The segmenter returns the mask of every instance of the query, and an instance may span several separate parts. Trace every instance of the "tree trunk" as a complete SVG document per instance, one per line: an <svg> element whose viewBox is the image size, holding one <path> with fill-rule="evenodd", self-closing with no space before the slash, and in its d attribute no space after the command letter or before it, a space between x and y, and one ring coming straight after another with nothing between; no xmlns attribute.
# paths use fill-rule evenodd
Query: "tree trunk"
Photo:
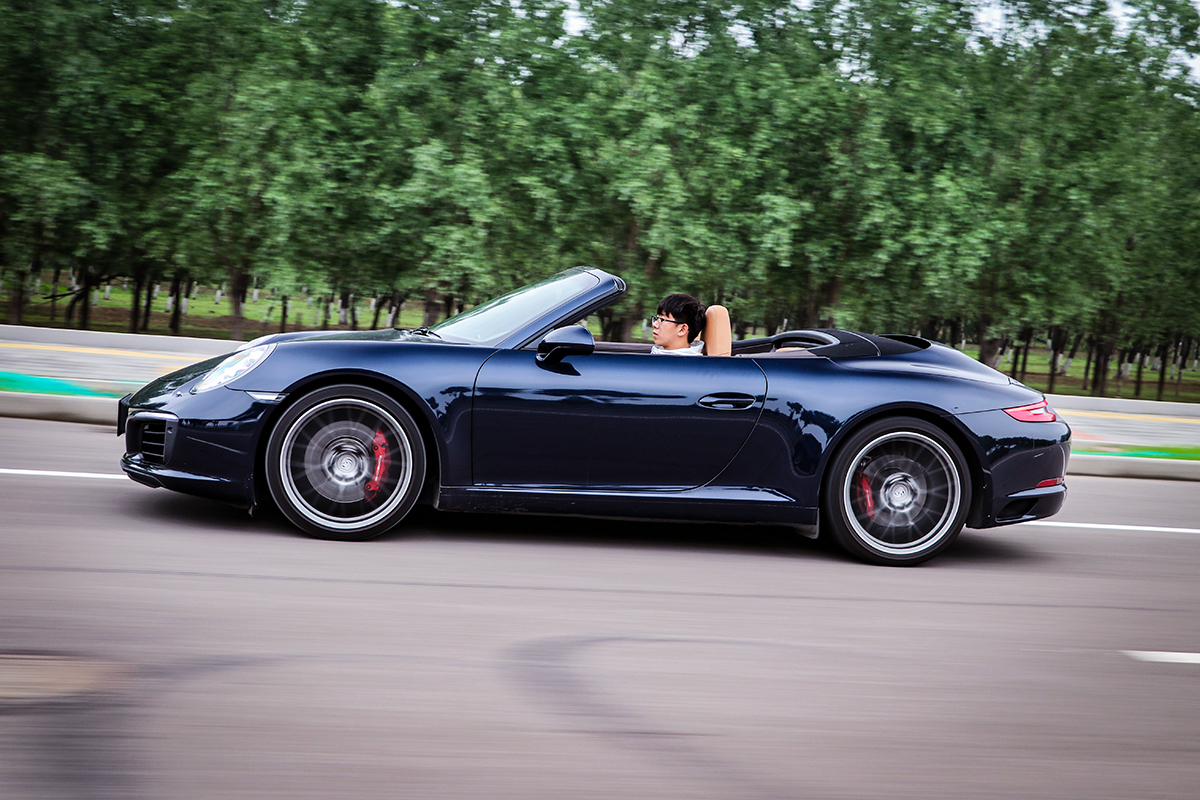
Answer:
<svg viewBox="0 0 1200 800"><path fill-rule="evenodd" d="M144 332L148 330L154 298L154 292L151 287L156 285L156 277L152 272L148 272L145 290L144 309L143 307L141 330Z"/></svg>
<svg viewBox="0 0 1200 800"><path fill-rule="evenodd" d="M23 308L25 301L25 290L29 275L29 271L17 271L15 279L11 281L10 296L7 318L8 325L21 325L23 318Z"/></svg>
<svg viewBox="0 0 1200 800"><path fill-rule="evenodd" d="M288 296L284 295L281 300L281 316L280 333L285 333L287 324L288 312Z"/></svg>
<svg viewBox="0 0 1200 800"><path fill-rule="evenodd" d="M80 289L79 297L81 305L80 306L79 330L90 330L90 312L91 292L94 286L99 284L99 280L94 280L90 270L85 269L82 276L83 280Z"/></svg>
<svg viewBox="0 0 1200 800"><path fill-rule="evenodd" d="M1027 329L1021 358L1020 375L1019 380L1023 382L1026 380L1027 366L1029 352L1032 340L1034 334L1032 329Z"/></svg>
<svg viewBox="0 0 1200 800"><path fill-rule="evenodd" d="M422 325L428 327L436 323L438 319L438 293L436 288L431 287L424 290L424 312Z"/></svg>
<svg viewBox="0 0 1200 800"><path fill-rule="evenodd" d="M1095 349L1095 362L1091 393L1091 396L1097 397L1105 394L1107 390L1108 367L1111 359L1110 345L1106 341L1102 340L1097 342Z"/></svg>
<svg viewBox="0 0 1200 800"><path fill-rule="evenodd" d="M995 360L1000 350L1001 340L996 337L989 337L991 324L989 316L982 315L978 323L980 346L979 362L994 368Z"/></svg>
<svg viewBox="0 0 1200 800"><path fill-rule="evenodd" d="M1060 357L1065 349L1068 332L1060 326L1053 326L1051 329L1051 355L1047 393L1053 393L1054 391Z"/></svg>
<svg viewBox="0 0 1200 800"><path fill-rule="evenodd" d="M1178 369L1176 383L1176 396L1180 395L1183 372L1186 366L1188 355L1190 354L1192 341L1190 337L1184 337L1178 361Z"/></svg>
<svg viewBox="0 0 1200 800"><path fill-rule="evenodd" d="M384 303L385 295L380 295L375 298L375 306L371 324L371 330L375 330L378 328L378 324Z"/></svg>
<svg viewBox="0 0 1200 800"><path fill-rule="evenodd" d="M631 313L623 316L619 319L616 331L615 341L624 342L632 342L632 331L635 324L641 315Z"/></svg>
<svg viewBox="0 0 1200 800"><path fill-rule="evenodd" d="M169 328L172 335L178 335L180 327L180 320L182 308L182 296L181 292L182 284L182 275L177 271L172 278L171 290L172 304L172 310Z"/></svg>
<svg viewBox="0 0 1200 800"><path fill-rule="evenodd" d="M53 273L50 295L50 320L53 322L56 318L56 312L58 289L58 285L61 274L61 267L56 266Z"/></svg>
<svg viewBox="0 0 1200 800"><path fill-rule="evenodd" d="M1162 401L1164 397L1164 393L1165 383L1168 365L1167 360L1169 352L1169 343L1165 340L1160 344L1159 351L1161 362L1157 386L1156 401Z"/></svg>
<svg viewBox="0 0 1200 800"><path fill-rule="evenodd" d="M615 342L617 333L617 320L610 307L597 311L597 317L601 326L601 341Z"/></svg>
<svg viewBox="0 0 1200 800"><path fill-rule="evenodd" d="M1093 338L1089 336L1086 341L1085 364L1085 370L1082 382L1082 391L1087 392L1090 385L1090 380L1094 351L1094 342Z"/></svg>
<svg viewBox="0 0 1200 800"><path fill-rule="evenodd" d="M144 268L140 265L135 265L134 270L134 281L131 302L131 312L129 332L134 333L138 331L140 308L141 310L140 294L144 281Z"/></svg>
<svg viewBox="0 0 1200 800"><path fill-rule="evenodd" d="M1143 371L1145 359L1145 346L1140 340L1135 347L1136 368L1135 387L1135 397L1139 398L1141 397L1143 381Z"/></svg>
<svg viewBox="0 0 1200 800"><path fill-rule="evenodd" d="M1064 377L1068 376L1069 369L1075 357L1079 347L1083 339L1083 334L1078 332L1073 341L1069 353L1058 371Z"/></svg>
<svg viewBox="0 0 1200 800"><path fill-rule="evenodd" d="M72 284L71 296L64 315L64 324L69 327L73 325L75 309L78 302L80 289L76 284L74 277L74 271L72 271L71 286Z"/></svg>
<svg viewBox="0 0 1200 800"><path fill-rule="evenodd" d="M400 314L403 312L404 302L399 292L393 291L389 299L389 307L387 323L390 328L401 328Z"/></svg>
<svg viewBox="0 0 1200 800"><path fill-rule="evenodd" d="M240 340L244 338L245 324L243 303L249 281L248 271L243 263L236 268L230 271L230 282L228 296L230 302L233 319L230 337L235 340Z"/></svg>

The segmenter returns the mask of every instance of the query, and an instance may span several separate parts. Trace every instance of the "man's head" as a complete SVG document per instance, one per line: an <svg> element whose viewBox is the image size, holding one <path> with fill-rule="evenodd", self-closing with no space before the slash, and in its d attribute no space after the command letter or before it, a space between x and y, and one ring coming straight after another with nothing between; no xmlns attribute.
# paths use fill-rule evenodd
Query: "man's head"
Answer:
<svg viewBox="0 0 1200 800"><path fill-rule="evenodd" d="M702 332L704 321L704 306L693 296L686 294L672 294L663 298L658 305L653 330L654 343L668 349L677 349L687 347Z"/></svg>

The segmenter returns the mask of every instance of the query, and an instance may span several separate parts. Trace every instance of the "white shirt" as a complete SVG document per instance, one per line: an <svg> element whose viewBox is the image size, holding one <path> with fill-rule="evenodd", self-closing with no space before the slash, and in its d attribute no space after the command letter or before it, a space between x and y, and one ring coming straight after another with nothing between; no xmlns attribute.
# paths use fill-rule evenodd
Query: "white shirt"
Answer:
<svg viewBox="0 0 1200 800"><path fill-rule="evenodd" d="M703 355L704 342L698 338L685 348L668 349L656 344L651 347L651 354L687 356L696 356Z"/></svg>

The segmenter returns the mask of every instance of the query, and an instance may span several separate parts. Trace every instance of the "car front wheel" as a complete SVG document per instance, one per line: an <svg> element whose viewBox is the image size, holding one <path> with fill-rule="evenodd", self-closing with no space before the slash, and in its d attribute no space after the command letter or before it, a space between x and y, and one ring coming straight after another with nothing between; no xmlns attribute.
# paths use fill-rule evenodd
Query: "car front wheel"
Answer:
<svg viewBox="0 0 1200 800"><path fill-rule="evenodd" d="M410 415L395 401L376 390L350 385L323 388L305 396L287 409L275 426L268 441L265 467L270 494L284 515L306 533L319 538L350 541L374 538L394 526L409 512L418 497L425 475L425 453L420 431Z"/></svg>
<svg viewBox="0 0 1200 800"><path fill-rule="evenodd" d="M970 473L961 451L949 436L932 424L913 418L894 418L873 423L854 433L839 449L832 462L823 493L824 520L837 543L850 554L871 562L889 565L911 565L925 561L948 548L964 526L971 499Z"/></svg>

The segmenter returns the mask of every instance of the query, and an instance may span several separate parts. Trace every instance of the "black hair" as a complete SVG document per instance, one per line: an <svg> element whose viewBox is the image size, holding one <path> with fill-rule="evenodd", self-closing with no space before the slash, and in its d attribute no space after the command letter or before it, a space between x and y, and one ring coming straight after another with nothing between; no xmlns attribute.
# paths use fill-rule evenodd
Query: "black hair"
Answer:
<svg viewBox="0 0 1200 800"><path fill-rule="evenodd" d="M688 294L677 293L668 295L659 302L656 314L669 315L677 321L686 323L688 327L687 339L689 343L693 342L703 329L705 320L705 306L694 297Z"/></svg>

